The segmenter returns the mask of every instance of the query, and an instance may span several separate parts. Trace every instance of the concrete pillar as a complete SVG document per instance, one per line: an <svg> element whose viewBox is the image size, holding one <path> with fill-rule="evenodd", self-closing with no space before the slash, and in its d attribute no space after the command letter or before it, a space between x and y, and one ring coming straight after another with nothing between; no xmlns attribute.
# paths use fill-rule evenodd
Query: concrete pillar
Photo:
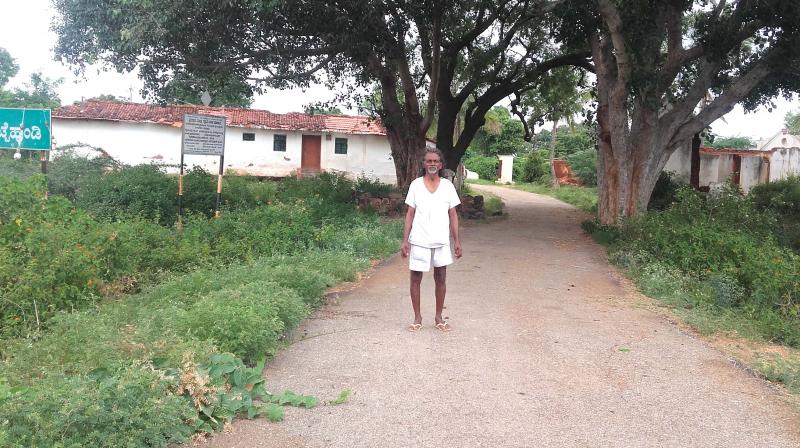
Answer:
<svg viewBox="0 0 800 448"><path fill-rule="evenodd" d="M498 178L497 183L513 183L512 177L513 175L513 165L514 155L499 155L501 169Z"/></svg>

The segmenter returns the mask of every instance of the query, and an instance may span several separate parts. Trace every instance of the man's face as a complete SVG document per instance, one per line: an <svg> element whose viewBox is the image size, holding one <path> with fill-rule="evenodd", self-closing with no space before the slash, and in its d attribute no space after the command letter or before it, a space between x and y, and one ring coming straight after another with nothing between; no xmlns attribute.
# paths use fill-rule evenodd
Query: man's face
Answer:
<svg viewBox="0 0 800 448"><path fill-rule="evenodd" d="M434 153L426 153L424 160L424 164L425 168L427 174L434 174L438 173L441 168L441 161L438 155Z"/></svg>

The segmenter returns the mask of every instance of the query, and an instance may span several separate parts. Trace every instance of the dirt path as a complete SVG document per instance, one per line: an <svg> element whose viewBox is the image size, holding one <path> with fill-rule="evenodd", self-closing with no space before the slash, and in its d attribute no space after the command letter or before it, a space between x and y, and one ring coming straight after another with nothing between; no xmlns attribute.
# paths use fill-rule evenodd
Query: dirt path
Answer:
<svg viewBox="0 0 800 448"><path fill-rule="evenodd" d="M274 425L265 420L235 422L231 432L216 436L203 447L772 447L800 447L800 433L795 415L768 384L735 367L725 356L640 305L641 301L624 290L601 249L580 231L582 213L551 198L503 188L480 186L503 197L511 218L497 222L469 224L462 229L465 256L448 270L448 299L445 313L454 330L446 334L433 329L432 275L423 279L423 330L411 334L404 329L411 320L406 260L396 256L375 271L362 285L328 304L300 327L295 342L273 360L266 372L268 388L276 393L288 389L333 400L343 388L353 391L348 403L340 406L322 406L311 410L287 409L286 421Z"/></svg>

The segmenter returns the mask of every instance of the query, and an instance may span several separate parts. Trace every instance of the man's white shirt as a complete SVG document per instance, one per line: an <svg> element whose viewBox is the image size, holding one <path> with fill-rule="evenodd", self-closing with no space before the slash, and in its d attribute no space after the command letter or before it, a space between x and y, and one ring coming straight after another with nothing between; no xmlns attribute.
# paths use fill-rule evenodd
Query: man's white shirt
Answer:
<svg viewBox="0 0 800 448"><path fill-rule="evenodd" d="M450 242L450 227L449 210L461 204L454 186L449 180L441 177L438 188L432 193L426 188L423 177L419 177L410 184L405 203L415 209L415 213L409 238L409 243L413 245L430 248L449 246Z"/></svg>

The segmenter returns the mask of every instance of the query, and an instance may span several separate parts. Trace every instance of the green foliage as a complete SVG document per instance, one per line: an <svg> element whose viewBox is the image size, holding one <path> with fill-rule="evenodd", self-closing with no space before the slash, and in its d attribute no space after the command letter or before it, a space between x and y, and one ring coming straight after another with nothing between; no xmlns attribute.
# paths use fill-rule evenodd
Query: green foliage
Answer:
<svg viewBox="0 0 800 448"><path fill-rule="evenodd" d="M208 92L211 99L209 106L214 107L235 107L248 108L252 103L253 87L243 80L234 79L224 76L215 76L213 73L202 77L188 73L183 70L178 70L162 85L155 90L154 94L160 104L191 104L198 105L202 104L202 97L204 92Z"/></svg>
<svg viewBox="0 0 800 448"><path fill-rule="evenodd" d="M247 361L251 362L267 354L272 355L277 351L279 338L285 331L291 328L306 315L307 309L299 295L274 283L262 281L250 283L237 288L221 290L200 298L188 309L177 317L178 333L186 333L197 339L210 341L223 351L231 352Z"/></svg>
<svg viewBox="0 0 800 448"><path fill-rule="evenodd" d="M19 67L15 60L5 48L0 47L0 87L5 86L9 80L15 76L19 72Z"/></svg>
<svg viewBox="0 0 800 448"><path fill-rule="evenodd" d="M790 178L758 185L750 190L749 196L758 210L770 210L777 214L776 237L784 245L792 248L796 253L800 253L800 177L790 177Z"/></svg>
<svg viewBox="0 0 800 448"><path fill-rule="evenodd" d="M87 180L100 178L104 172L120 167L111 158L101 157L85 157L77 155L73 148L59 148L59 152L48 164L47 176L48 192L55 195L61 195L72 201L76 200L77 194Z"/></svg>
<svg viewBox="0 0 800 448"><path fill-rule="evenodd" d="M755 148L756 144L750 137L738 136L718 136L712 135L710 139L710 145L712 148L719 149L731 148L736 149L748 149Z"/></svg>
<svg viewBox="0 0 800 448"><path fill-rule="evenodd" d="M304 113L310 115L343 115L342 111L337 107L330 107L326 104L318 103L312 103L310 104L306 104L303 108Z"/></svg>
<svg viewBox="0 0 800 448"><path fill-rule="evenodd" d="M107 447L165 447L188 440L192 430L184 423L197 417L191 402L170 392L168 382L162 379L158 373L139 368L130 368L113 375L99 376L50 377L35 381L27 391L5 400L0 399L0 440L6 439L10 447L57 446L71 447L84 446Z"/></svg>
<svg viewBox="0 0 800 448"><path fill-rule="evenodd" d="M546 153L540 150L535 150L515 159L514 164L514 180L517 182L525 182L529 183L538 181L545 175L549 175L549 162Z"/></svg>
<svg viewBox="0 0 800 448"><path fill-rule="evenodd" d="M784 124L789 131L793 135L800 135L800 111L796 112L789 111L785 116L785 120Z"/></svg>
<svg viewBox="0 0 800 448"><path fill-rule="evenodd" d="M502 215L503 211L504 205L503 201L497 196L484 193L484 211L486 216L497 216Z"/></svg>
<svg viewBox="0 0 800 448"><path fill-rule="evenodd" d="M563 127L559 128L557 135L555 152L557 157L562 158L568 158L572 155L578 153L596 153L596 146L595 137L592 129L586 125L581 124L570 127Z"/></svg>
<svg viewBox="0 0 800 448"><path fill-rule="evenodd" d="M380 180L376 178L368 176L362 173L356 179L354 186L356 193L370 193L374 195L383 195L395 191L395 188L391 185L380 182Z"/></svg>
<svg viewBox="0 0 800 448"><path fill-rule="evenodd" d="M0 177L11 177L19 179L24 179L40 172L40 164L38 157L35 159L23 156L20 160L15 160L13 158L14 150L0 149Z"/></svg>
<svg viewBox="0 0 800 448"><path fill-rule="evenodd" d="M466 169L477 173L480 179L491 180L497 180L497 169L499 165L499 159L496 157L491 157L475 154L470 148L466 154L463 163Z"/></svg>
<svg viewBox="0 0 800 448"><path fill-rule="evenodd" d="M25 89L15 88L8 91L4 88L8 81L18 73L19 67L14 59L4 48L0 47L0 107L17 108L48 109L59 107L60 103L56 90L63 81L62 79L52 80L45 77L40 73L34 73L30 75L30 82Z"/></svg>
<svg viewBox="0 0 800 448"><path fill-rule="evenodd" d="M53 441L82 446L85 434L61 433L57 425L70 402L78 404L95 399L97 394L73 396L69 393L85 394L80 382L89 377L109 382L128 375L155 375L165 382L154 382L148 391L133 388L118 397L108 397L95 406L98 413L109 407L122 413L133 408L116 399L140 403L136 417L119 426L121 436L128 438L124 446L162 446L185 437L193 431L213 431L237 416L252 418L263 416L274 421L283 420L283 405L314 407L319 401L314 397L296 394L290 391L274 395L265 390L262 376L263 362L250 368L237 356L217 352L220 346L241 353L251 362L279 345L287 329L293 328L312 306L319 303L324 290L339 281L354 279L356 272L369 266L367 259L346 254L312 250L298 254L263 258L254 263L218 268L206 268L173 277L136 295L105 303L95 309L56 316L50 323L50 328L37 339L6 340L2 346L0 376L12 380L11 384L0 382L0 435L9 428L2 426L6 412L29 411L34 415L29 418L15 415L13 435L35 434L44 446L55 446ZM165 400L180 405L181 419L177 422L166 409L165 422L151 422L154 429L127 430L145 419L158 420ZM109 445L97 441L96 446L111 446L119 442L109 434L118 423L101 420L94 426L86 424L100 438L112 440ZM48 392L39 391L40 386L58 390L60 406L34 407ZM17 399L7 406L3 398L31 389L32 395ZM38 427L40 421L49 419L56 423Z"/></svg>
<svg viewBox="0 0 800 448"><path fill-rule="evenodd" d="M99 219L112 220L122 220L133 217L156 221L163 225L170 226L176 222L178 181L177 177L165 174L162 167L155 165L143 165L120 167L102 175L97 175L109 169L108 163L102 159L69 158L55 160L55 166L65 165L63 169L57 167L55 193L74 194L75 205L86 210ZM222 207L227 211L246 209L267 204L275 200L278 188L276 183L259 181L252 178L225 175L223 182ZM212 217L216 201L216 176L196 165L184 173L183 207L186 214L196 213L208 217ZM89 170L80 171L81 167Z"/></svg>
<svg viewBox="0 0 800 448"><path fill-rule="evenodd" d="M794 346L800 346L800 256L780 244L775 237L776 217L772 210L759 209L752 199L741 196L733 187L715 194L705 195L686 189L678 190L678 201L670 208L657 213L649 213L636 220L628 222L620 231L612 247L612 258L631 271L657 296L669 296L675 293L666 291L671 280L682 278L693 282L675 290L688 293L684 298L686 306L732 309L758 320L760 333L765 339L782 342ZM670 272L663 290L653 286L656 272Z"/></svg>
<svg viewBox="0 0 800 448"><path fill-rule="evenodd" d="M652 193L648 205L648 210L665 210L670 207L673 203L677 201L678 195L678 191L687 185L677 180L674 173L663 171L659 176Z"/></svg>
<svg viewBox="0 0 800 448"><path fill-rule="evenodd" d="M376 215L359 213L350 202L354 184L340 176L330 175L303 181L292 180L283 185L236 179L230 179L244 199L230 199L242 209L225 212L219 219L210 220L197 214L187 217L183 231L176 234L174 230L137 217L124 218L132 212L155 220L158 208L166 204L152 192L172 181L152 166L139 169L125 169L93 179L77 190L77 197L90 204L96 214L110 221L99 221L80 209L76 209L62 197L55 196L44 202L42 177L34 177L24 182L6 177L0 181L0 234L5 244L0 247L0 289L5 299L0 304L0 318L4 334L21 334L42 329L50 318L61 310L84 309L102 298L135 291L171 272L186 272L207 264L255 260L266 255L298 253L313 248L336 250L357 257L380 257L396 250L400 230L397 224L381 225ZM186 183L206 184L211 179L205 171L193 170ZM122 213L107 204L121 204L123 198L128 210ZM328 280L318 279L308 284L313 289ZM105 195L99 186L103 181L112 193Z"/></svg>
<svg viewBox="0 0 800 448"><path fill-rule="evenodd" d="M507 108L500 106L495 106L485 115L485 123L478 131L471 145L472 152L483 156L487 156L491 157L499 155L512 154L524 152L527 148L527 144L524 140L524 129L522 124L517 119L513 118Z"/></svg>
<svg viewBox="0 0 800 448"><path fill-rule="evenodd" d="M583 111L585 106L589 99L588 91L583 86L583 76L575 69L568 67L559 67L546 74L536 88L526 91L521 102L523 108L522 113L528 117L529 126L533 128L537 124L541 125L545 121L558 122L565 119L570 122L575 115Z"/></svg>
<svg viewBox="0 0 800 448"><path fill-rule="evenodd" d="M578 150L567 155L566 158L574 175L586 186L597 186L597 150L593 147L589 149Z"/></svg>
<svg viewBox="0 0 800 448"><path fill-rule="evenodd" d="M148 220L158 221L164 224L175 221L177 214L176 202L177 188L177 178L165 176L160 167L153 165L137 165L87 179L75 196L75 205L102 220L119 220L131 217L138 217Z"/></svg>

